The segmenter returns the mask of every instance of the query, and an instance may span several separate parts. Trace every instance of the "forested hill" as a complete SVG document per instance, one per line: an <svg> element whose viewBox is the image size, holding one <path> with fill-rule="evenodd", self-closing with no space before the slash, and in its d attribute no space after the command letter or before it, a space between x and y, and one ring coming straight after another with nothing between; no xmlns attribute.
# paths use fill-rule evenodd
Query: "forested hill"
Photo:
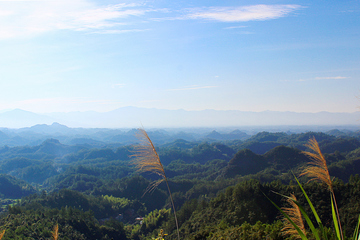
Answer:
<svg viewBox="0 0 360 240"><path fill-rule="evenodd" d="M169 197L165 185L161 185L149 194L144 194L151 180L157 179L157 175L141 174L136 173L130 157L133 153L133 147L137 140L134 136L135 130L130 130L125 133L133 139L127 143L115 141L123 139L125 132L111 137L112 141L106 142L79 134L65 137L66 128L58 126L60 132L64 130L64 135L54 133L46 135L38 125L38 139L31 144L11 146L3 144L0 148L0 194L4 208L9 202L15 205L3 210L1 229L7 228L5 239L13 239L20 236L29 236L30 232L35 239L50 237L53 226L58 222L61 236L71 239L127 239L149 239L163 229L174 238L175 227L169 207ZM354 175L360 172L360 131L343 131L337 129L325 132L306 132L302 133L280 132L259 132L252 135L236 130L226 133L220 133L214 130L196 134L203 136L199 139L188 133L182 132L161 140L161 136L170 136L160 129L149 134L151 139L155 139L156 147L165 169L178 211L183 239L204 239L219 235L225 236L231 231L240 233L244 227L256 232L272 231L276 239L281 239L280 229L282 223L277 221L278 212L265 197L263 193L270 195L278 204L282 204L279 196L271 194L273 190L285 194L298 190L293 183L293 174L309 160L302 152L308 149L304 146L312 137L316 138L327 160L331 176L337 177L335 186L340 196L340 210L347 213L345 221L349 230L353 226L358 212L355 208L360 201L360 179ZM319 202L328 200L320 185L314 182L305 186ZM0 137L4 143L26 135L31 139L34 133L18 132L16 137L5 130ZM105 139L111 135L102 130L92 133ZM18 221L27 222L29 227L20 229L16 225ZM45 136L51 137L41 142L35 143ZM326 216L328 209L324 208L321 213ZM39 230L32 229L36 222ZM74 214L78 215L76 220L70 217Z"/></svg>

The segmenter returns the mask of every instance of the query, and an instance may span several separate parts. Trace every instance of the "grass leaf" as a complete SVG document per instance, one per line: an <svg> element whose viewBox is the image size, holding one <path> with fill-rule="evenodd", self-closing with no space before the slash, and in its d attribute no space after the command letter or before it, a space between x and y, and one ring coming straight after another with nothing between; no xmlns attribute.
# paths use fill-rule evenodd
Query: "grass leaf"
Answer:
<svg viewBox="0 0 360 240"><path fill-rule="evenodd" d="M327 240L327 236L321 220L319 216L316 211L316 210L308 196L303 187L299 181L294 174L294 177L298 184L310 207L314 216L321 231L325 239Z"/></svg>
<svg viewBox="0 0 360 240"><path fill-rule="evenodd" d="M356 228L355 227L354 233L352 239L354 240L358 240L360 238L359 233L360 219L360 214L359 216Z"/></svg>
<svg viewBox="0 0 360 240"><path fill-rule="evenodd" d="M330 199L331 197L331 202L332 216L335 229L337 239L340 240L341 238L340 230L339 228L339 224L337 220L337 215L335 209L333 197L331 194Z"/></svg>

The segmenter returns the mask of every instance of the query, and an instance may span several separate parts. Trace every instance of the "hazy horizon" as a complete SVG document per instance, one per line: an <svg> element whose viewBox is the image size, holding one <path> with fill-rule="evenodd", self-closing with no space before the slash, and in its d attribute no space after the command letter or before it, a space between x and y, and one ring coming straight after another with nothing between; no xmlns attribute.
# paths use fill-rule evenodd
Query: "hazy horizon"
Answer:
<svg viewBox="0 0 360 240"><path fill-rule="evenodd" d="M256 113L267 112L283 112L304 113L319 113L323 112L334 113L351 113L360 112L360 105L356 110L352 111L313 111L315 112L307 111L297 111L287 110L281 111L271 110L251 111L252 110L246 111L245 111L234 109L221 110L217 109L207 109L193 110L189 110L182 108L174 109L170 109L151 107L144 107L128 106L124 106L116 108L107 110L100 111L102 110L96 111L97 110L73 111L51 111L43 112L31 111L19 108L7 109L0 109L0 113L10 112L16 110L25 111L34 113L39 114L63 113L84 112L91 112L104 113L118 110L119 109L131 108L146 109L166 110L171 111L176 111L180 110L192 112L197 111L208 111L206 110L213 111L211 110L218 111L233 111L252 112Z"/></svg>
<svg viewBox="0 0 360 240"><path fill-rule="evenodd" d="M289 125L296 126L307 125L330 126L330 125L337 126L351 125L356 126L360 126L360 111L349 113L334 113L328 112L308 113L304 112L300 113L288 111L267 111L257 112L233 110L204 110L200 111L170 110L151 108L125 107L106 112L84 111L86 112L57 112L40 114L19 109L4 112L0 112L0 127L6 127L15 128L28 127L39 124L51 124L55 122L72 127L109 128L137 128L143 126L147 128L163 128L194 127L225 127L248 126L272 126Z"/></svg>

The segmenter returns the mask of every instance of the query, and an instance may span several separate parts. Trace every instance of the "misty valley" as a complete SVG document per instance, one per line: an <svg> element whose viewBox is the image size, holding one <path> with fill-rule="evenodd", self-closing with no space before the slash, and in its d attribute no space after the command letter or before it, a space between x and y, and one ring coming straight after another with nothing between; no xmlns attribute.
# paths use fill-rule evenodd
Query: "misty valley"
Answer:
<svg viewBox="0 0 360 240"><path fill-rule="evenodd" d="M139 240L150 239L294 239L294 235L284 233L285 220L276 206L283 207L288 205L283 196L294 194L305 212L312 213L309 198L323 224L314 226L315 232L308 223L304 225L304 235L309 239L340 239L334 223L333 198L329 196L329 187L336 200L343 239L353 239L354 230L359 224L360 202L360 131L355 127L343 129L313 127L313 131L294 127L245 129L213 129L209 128L177 129L149 129L147 133L161 162L166 180L171 191L171 199L166 183L162 182L155 186L150 184L161 179L155 171L139 172L135 163L137 147L140 143L137 129L70 128L56 123L50 125L37 125L27 128L16 129L0 128L0 192L1 202L0 231L6 230L2 239L135 239ZM308 142L315 138L323 156L326 160L326 169L331 177L331 187L320 181L311 181L311 176L300 174L312 159L305 153L314 150ZM309 213L309 221L316 223L319 218Z"/></svg>

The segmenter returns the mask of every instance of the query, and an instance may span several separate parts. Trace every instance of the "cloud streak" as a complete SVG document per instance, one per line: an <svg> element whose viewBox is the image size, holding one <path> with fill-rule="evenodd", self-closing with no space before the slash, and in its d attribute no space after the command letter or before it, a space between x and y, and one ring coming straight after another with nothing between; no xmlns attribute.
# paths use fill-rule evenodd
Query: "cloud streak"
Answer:
<svg viewBox="0 0 360 240"><path fill-rule="evenodd" d="M222 7L198 8L190 10L190 13L185 16L185 18L192 19L202 19L214 21L225 22L245 22L249 21L277 19L278 18L283 17L292 12L301 8L303 8L299 5L265 5L255 5L235 7Z"/></svg>

